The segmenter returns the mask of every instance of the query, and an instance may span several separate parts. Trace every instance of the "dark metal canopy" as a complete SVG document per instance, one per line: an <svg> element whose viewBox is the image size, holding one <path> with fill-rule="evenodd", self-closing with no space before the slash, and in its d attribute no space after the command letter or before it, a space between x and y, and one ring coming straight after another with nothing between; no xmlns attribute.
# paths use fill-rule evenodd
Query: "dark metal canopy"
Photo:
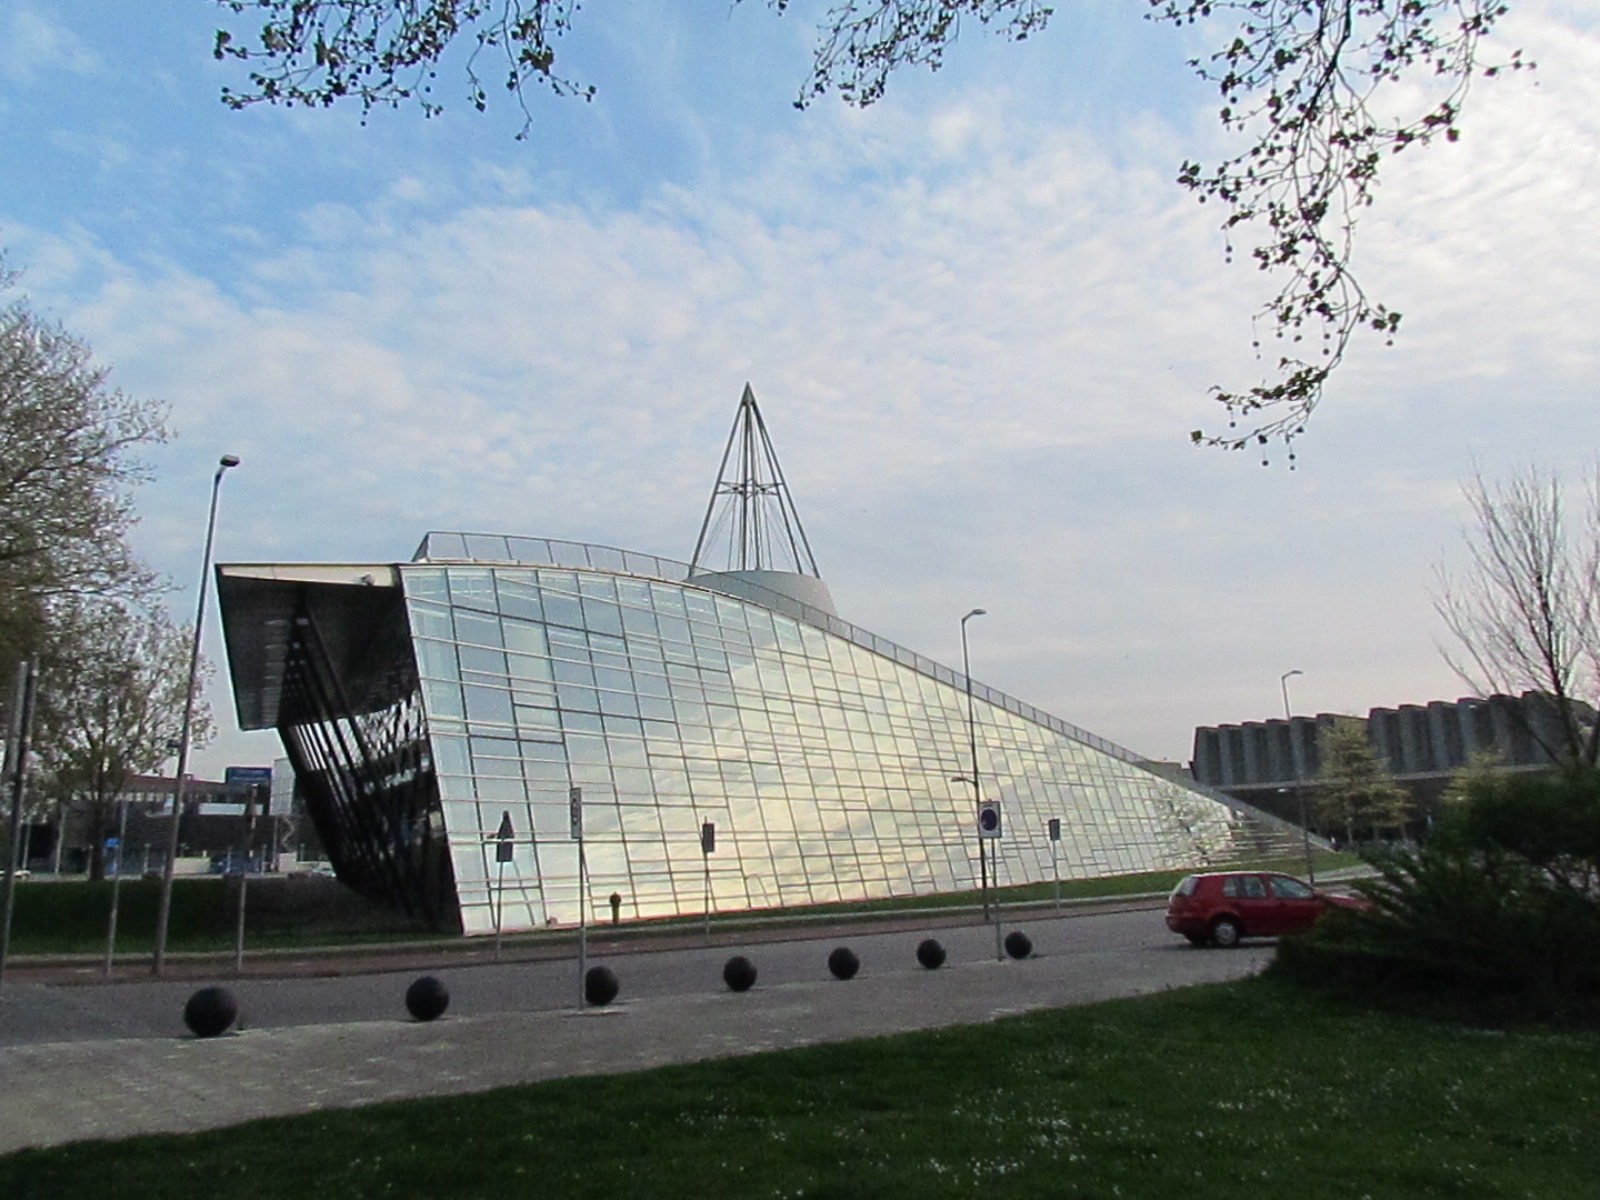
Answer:
<svg viewBox="0 0 1600 1200"><path fill-rule="evenodd" d="M405 695L415 674L397 568L389 565L309 566L226 564L217 567L218 597L239 724L242 729L262 729L306 722L327 714L298 712L284 690L285 669L298 624L303 638L309 624L344 686L343 700L353 716L386 708Z"/></svg>

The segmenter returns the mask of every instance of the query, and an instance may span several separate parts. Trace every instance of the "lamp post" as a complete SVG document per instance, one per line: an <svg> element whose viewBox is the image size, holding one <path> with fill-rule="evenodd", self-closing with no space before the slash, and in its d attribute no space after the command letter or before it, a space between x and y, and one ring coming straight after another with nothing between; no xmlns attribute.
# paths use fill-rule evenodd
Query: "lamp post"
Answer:
<svg viewBox="0 0 1600 1200"><path fill-rule="evenodd" d="M960 621L963 665L966 693L970 759L970 773L968 777L972 786L974 798L974 822L982 803L977 754L975 713L967 630L967 621L976 616L986 615L986 609L974 608L963 616ZM985 839L980 833L978 838L980 862L980 882L985 922L990 920L989 888Z"/></svg>
<svg viewBox="0 0 1600 1200"><path fill-rule="evenodd" d="M1309 819L1306 800L1301 780L1300 760L1296 750L1292 721L1292 714L1287 685L1288 678L1305 674L1302 670L1294 669L1280 675L1280 685L1283 701L1290 753L1291 765L1294 775L1294 791L1298 805L1308 882L1315 883L1313 859L1309 838Z"/></svg>
<svg viewBox="0 0 1600 1200"><path fill-rule="evenodd" d="M158 911L152 969L153 975L160 976L163 970L170 917L176 858L179 847L179 830L183 808L185 784L199 671L203 623L209 588L212 551L221 482L225 471L240 464L240 460L236 455L226 454L220 458L213 480L203 555L203 560L182 721L177 753L172 818Z"/></svg>

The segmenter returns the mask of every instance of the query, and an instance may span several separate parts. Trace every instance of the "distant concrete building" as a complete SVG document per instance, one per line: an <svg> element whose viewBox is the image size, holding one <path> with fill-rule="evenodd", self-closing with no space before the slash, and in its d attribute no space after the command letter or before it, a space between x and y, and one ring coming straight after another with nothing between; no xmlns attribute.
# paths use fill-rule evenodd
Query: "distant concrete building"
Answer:
<svg viewBox="0 0 1600 1200"><path fill-rule="evenodd" d="M1536 769L1553 763L1548 748L1560 744L1560 727L1553 700L1545 693L1529 691L1520 696L1500 695L1371 709L1364 719L1332 713L1196 728L1190 770L1195 780L1288 820L1298 820L1299 802L1294 789L1309 791L1322 771L1317 731L1339 720L1361 720L1366 726L1369 742L1390 773L1411 791L1426 813L1453 773L1484 756L1509 769ZM1592 723L1596 712L1583 704L1582 719Z"/></svg>
<svg viewBox="0 0 1600 1200"><path fill-rule="evenodd" d="M206 857L216 862L242 859L247 836L254 870L270 867L275 843L274 813L283 812L264 796L255 808L254 819L247 822L245 796L229 783L191 778L185 784L185 799L179 834L180 857ZM137 775L130 777L114 803L106 831L106 871L137 875L162 869L169 844L175 779L163 776ZM55 822L39 824L31 828L25 851L31 869L41 871L60 870L69 874L87 871L94 834L85 811L68 805ZM125 823L120 809L126 807Z"/></svg>

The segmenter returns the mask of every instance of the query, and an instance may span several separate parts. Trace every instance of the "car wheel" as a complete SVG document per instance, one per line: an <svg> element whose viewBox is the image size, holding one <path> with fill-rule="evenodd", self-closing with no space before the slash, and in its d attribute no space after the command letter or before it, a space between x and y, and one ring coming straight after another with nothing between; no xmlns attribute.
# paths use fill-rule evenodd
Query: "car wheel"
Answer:
<svg viewBox="0 0 1600 1200"><path fill-rule="evenodd" d="M1238 945L1243 935L1242 928L1237 920L1229 917L1221 917L1214 921L1211 927L1211 940L1217 946L1223 948L1232 948Z"/></svg>

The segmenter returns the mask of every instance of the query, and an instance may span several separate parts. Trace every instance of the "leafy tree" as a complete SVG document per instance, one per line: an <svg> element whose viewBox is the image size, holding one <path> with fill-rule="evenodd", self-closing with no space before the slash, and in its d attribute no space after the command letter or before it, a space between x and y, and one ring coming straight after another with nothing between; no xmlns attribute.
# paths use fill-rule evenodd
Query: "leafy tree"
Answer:
<svg viewBox="0 0 1600 1200"><path fill-rule="evenodd" d="M1441 807L1446 810L1464 805L1473 791L1504 772L1505 765L1500 754L1493 750L1478 750L1471 754L1466 764L1454 770L1439 797Z"/></svg>
<svg viewBox="0 0 1600 1200"><path fill-rule="evenodd" d="M1412 803L1406 790L1395 783L1371 746L1364 721L1354 718L1339 718L1320 730L1319 745L1321 768L1316 804L1319 824L1343 829L1347 843L1354 842L1356 829L1368 830L1375 840L1380 830L1403 828Z"/></svg>
<svg viewBox="0 0 1600 1200"><path fill-rule="evenodd" d="M41 794L54 799L63 810L80 816L91 848L90 875L95 880L104 876L104 843L113 826L114 806L132 776L152 772L170 756L170 746L180 735L188 677L191 631L174 626L160 607L140 608L101 598L68 597L54 603L55 646L45 661L39 690L37 739ZM209 715L201 702L190 735L197 746L209 737Z"/></svg>
<svg viewBox="0 0 1600 1200"><path fill-rule="evenodd" d="M1226 233L1250 229L1255 263L1284 281L1260 315L1281 345L1269 381L1239 390L1214 388L1229 418L1226 433L1193 432L1194 441L1237 449L1300 435L1357 330L1393 337L1402 316L1367 295L1350 267L1358 215L1371 204L1384 158L1416 145L1459 138L1458 120L1472 80L1529 65L1515 51L1502 63L1479 62L1480 43L1507 10L1502 0L1146 0L1145 17L1179 26L1215 25L1220 49L1188 64L1219 90L1221 124L1249 141L1242 153L1213 166L1184 161L1177 182L1223 208ZM433 84L447 51L464 44L467 99L481 111L489 103L488 63L523 111L525 137L532 120L525 89L530 83L563 96L591 97L595 88L557 70L557 42L572 31L579 0L215 0L226 10L259 23L248 33L225 29L216 34L214 55L248 63L248 88L223 90L223 101L236 109L260 102L318 106L349 100L369 109L415 102L430 116L443 109ZM910 64L937 70L968 22L1018 42L1042 32L1054 13L1043 0L834 0L823 12L812 70L796 101L802 106L831 91L862 107L883 97L892 72ZM766 0L779 14L800 7L794 0ZM1396 104L1410 116L1390 118Z"/></svg>
<svg viewBox="0 0 1600 1200"><path fill-rule="evenodd" d="M131 553L125 538L132 521L131 486L146 476L135 454L140 446L165 440L161 409L109 387L105 369L94 365L85 344L16 301L0 309L0 562L0 679L8 689L16 661L37 653L48 641L52 598L79 595L147 595L153 580ZM14 281L0 263L0 292Z"/></svg>
<svg viewBox="0 0 1600 1200"><path fill-rule="evenodd" d="M1549 697L1555 718L1555 735L1531 721L1527 730L1553 760L1593 766L1600 761L1600 724L1594 716L1600 701L1600 468L1588 475L1585 502L1575 517L1569 516L1564 485L1556 473L1529 468L1495 485L1477 475L1464 488L1475 522L1465 535L1470 565L1454 575L1442 567L1435 605L1459 648L1445 658L1467 684L1481 694L1539 692Z"/></svg>
<svg viewBox="0 0 1600 1200"><path fill-rule="evenodd" d="M187 667L173 668L172 645L183 641L162 615L146 607L158 592L153 575L136 560L126 540L133 521L132 487L147 476L137 449L166 438L161 408L113 389L83 342L15 300L0 309L0 692L0 705L11 703L10 687L17 662L30 658L43 664L33 742L44 779L59 794L86 806L100 846L110 803L129 773L151 770L166 757L166 742L175 730L167 719L169 676L177 678L180 698ZM16 278L0 264L0 293L13 286Z"/></svg>

